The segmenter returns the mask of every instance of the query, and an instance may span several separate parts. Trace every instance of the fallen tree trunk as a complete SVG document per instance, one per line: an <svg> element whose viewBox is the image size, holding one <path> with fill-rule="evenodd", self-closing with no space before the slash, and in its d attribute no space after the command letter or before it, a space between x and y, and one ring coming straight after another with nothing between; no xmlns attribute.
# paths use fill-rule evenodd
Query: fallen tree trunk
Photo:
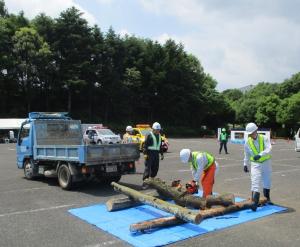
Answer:
<svg viewBox="0 0 300 247"><path fill-rule="evenodd" d="M118 191L119 191L129 196L135 200L145 204L150 205L154 207L170 213L174 215L178 218L190 223L199 224L201 220L201 215L197 212L190 210L174 204L169 203L158 198L153 197L149 195L147 195L133 189L117 184L119 183L112 182L111 184L117 192Z"/></svg>
<svg viewBox="0 0 300 247"><path fill-rule="evenodd" d="M145 221L133 224L130 225L130 230L131 232L135 232L149 230L156 228L166 227L170 226L183 224L186 223L185 221L178 218L174 216L170 216L172 217L165 217L147 221Z"/></svg>
<svg viewBox="0 0 300 247"><path fill-rule="evenodd" d="M137 201L131 197L127 196L122 196L124 197L114 198L113 198L109 200L106 202L106 206L108 211L111 212L137 206L142 205L142 203L138 201ZM153 190L152 191L148 191L144 193L146 194L154 197L158 197L159 198L160 196L157 191Z"/></svg>
<svg viewBox="0 0 300 247"><path fill-rule="evenodd" d="M137 223L130 225L130 231L132 232L149 230L157 228L172 226L181 224L186 223L186 222L174 216L170 216L172 217L165 217ZM251 209L252 205L252 201L250 199L246 201L239 202L227 207L218 207L201 211L200 210L201 219L203 220L209 218L211 218L217 216L222 216L228 213L236 212L242 210L247 209ZM260 205L262 205L266 204L266 199L261 199L260 201Z"/></svg>
<svg viewBox="0 0 300 247"><path fill-rule="evenodd" d="M179 188L169 186L165 182L158 178L152 179L145 179L144 183L157 190L159 194L160 194L166 197L174 200L176 204L186 207L191 207L197 209L204 209L211 206L216 205L228 206L234 204L235 199L233 194L227 194L216 196L208 196L206 199L198 196L194 196L190 194L187 194L186 188L177 189Z"/></svg>

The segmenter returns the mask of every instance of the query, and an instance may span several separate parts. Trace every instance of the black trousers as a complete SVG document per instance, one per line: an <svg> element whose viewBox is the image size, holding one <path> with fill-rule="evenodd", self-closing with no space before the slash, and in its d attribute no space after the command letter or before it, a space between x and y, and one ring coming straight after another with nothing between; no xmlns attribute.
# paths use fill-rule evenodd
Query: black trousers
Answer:
<svg viewBox="0 0 300 247"><path fill-rule="evenodd" d="M224 145L224 147L225 153L229 153L227 151L227 141L220 141L220 145L219 152L220 154Z"/></svg>
<svg viewBox="0 0 300 247"><path fill-rule="evenodd" d="M146 160L145 161L145 168L143 176L143 180L144 180L150 177L153 178L157 175L159 168L159 151L150 150L149 152L148 150L148 156Z"/></svg>

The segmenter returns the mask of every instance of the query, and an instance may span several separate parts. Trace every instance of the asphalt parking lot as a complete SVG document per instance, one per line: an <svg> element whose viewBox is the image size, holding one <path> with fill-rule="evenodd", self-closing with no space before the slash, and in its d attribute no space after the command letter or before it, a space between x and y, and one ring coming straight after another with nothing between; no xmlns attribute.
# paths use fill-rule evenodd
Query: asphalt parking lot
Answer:
<svg viewBox="0 0 300 247"><path fill-rule="evenodd" d="M111 188L98 183L89 183L81 186L72 191L63 191L58 185L55 179L40 179L36 181L29 181L24 179L22 170L17 169L16 163L15 144L0 144L0 246L38 246L79 246L90 247L113 246L129 246L127 243L95 227L84 222L68 213L68 209L81 207L92 204L104 203L110 198L119 194ZM273 147L272 161L273 169L273 187L271 191L272 200L277 204L289 208L286 212L270 216L225 229L175 243L169 246L265 246L290 246L300 247L300 236L299 232L300 226L300 153L294 152L294 143L278 139ZM215 186L214 191L220 193L231 192L240 197L247 198L250 194L250 175L244 173L242 168L243 152L243 145L233 144L228 145L230 155L218 154L218 144L216 140L210 139L170 139L170 151L165 155L165 159L161 162L158 177L168 181L179 179L186 181L191 179L189 168L179 162L179 150L185 147L194 150L203 150L208 151L215 155L220 167ZM123 176L120 182L137 189L141 189L143 166L143 159L137 165L137 174Z"/></svg>

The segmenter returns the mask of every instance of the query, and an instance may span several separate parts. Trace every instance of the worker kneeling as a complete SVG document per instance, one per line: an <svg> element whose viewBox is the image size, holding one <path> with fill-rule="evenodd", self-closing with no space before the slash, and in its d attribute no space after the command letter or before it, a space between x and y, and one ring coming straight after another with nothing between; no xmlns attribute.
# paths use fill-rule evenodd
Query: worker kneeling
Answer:
<svg viewBox="0 0 300 247"><path fill-rule="evenodd" d="M192 152L191 151L190 149L182 149L180 152L180 158L183 163L188 163L190 166L192 173L193 178L196 182L200 181L200 175L201 177L201 183L203 191L203 198L205 198L209 195L212 195L213 186L214 184L215 176L218 170L218 163L216 162L214 157L210 154L206 152L200 152L196 151Z"/></svg>

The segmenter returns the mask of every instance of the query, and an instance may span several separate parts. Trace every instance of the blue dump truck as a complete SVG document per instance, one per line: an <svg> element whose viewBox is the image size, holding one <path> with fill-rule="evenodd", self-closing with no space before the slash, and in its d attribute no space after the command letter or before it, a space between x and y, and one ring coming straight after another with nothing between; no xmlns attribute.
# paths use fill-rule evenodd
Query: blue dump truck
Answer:
<svg viewBox="0 0 300 247"><path fill-rule="evenodd" d="M17 167L24 170L25 178L31 180L37 177L43 176L50 177L57 177L59 184L63 189L67 190L71 189L74 183L95 178L97 178L105 182L120 181L122 174L135 173L135 161L139 159L140 155L138 145L134 144L117 144L95 145L85 145L83 141L81 122L78 120L73 120L64 113L53 113L31 112L28 119L22 123L18 136L16 149L17 155Z"/></svg>

